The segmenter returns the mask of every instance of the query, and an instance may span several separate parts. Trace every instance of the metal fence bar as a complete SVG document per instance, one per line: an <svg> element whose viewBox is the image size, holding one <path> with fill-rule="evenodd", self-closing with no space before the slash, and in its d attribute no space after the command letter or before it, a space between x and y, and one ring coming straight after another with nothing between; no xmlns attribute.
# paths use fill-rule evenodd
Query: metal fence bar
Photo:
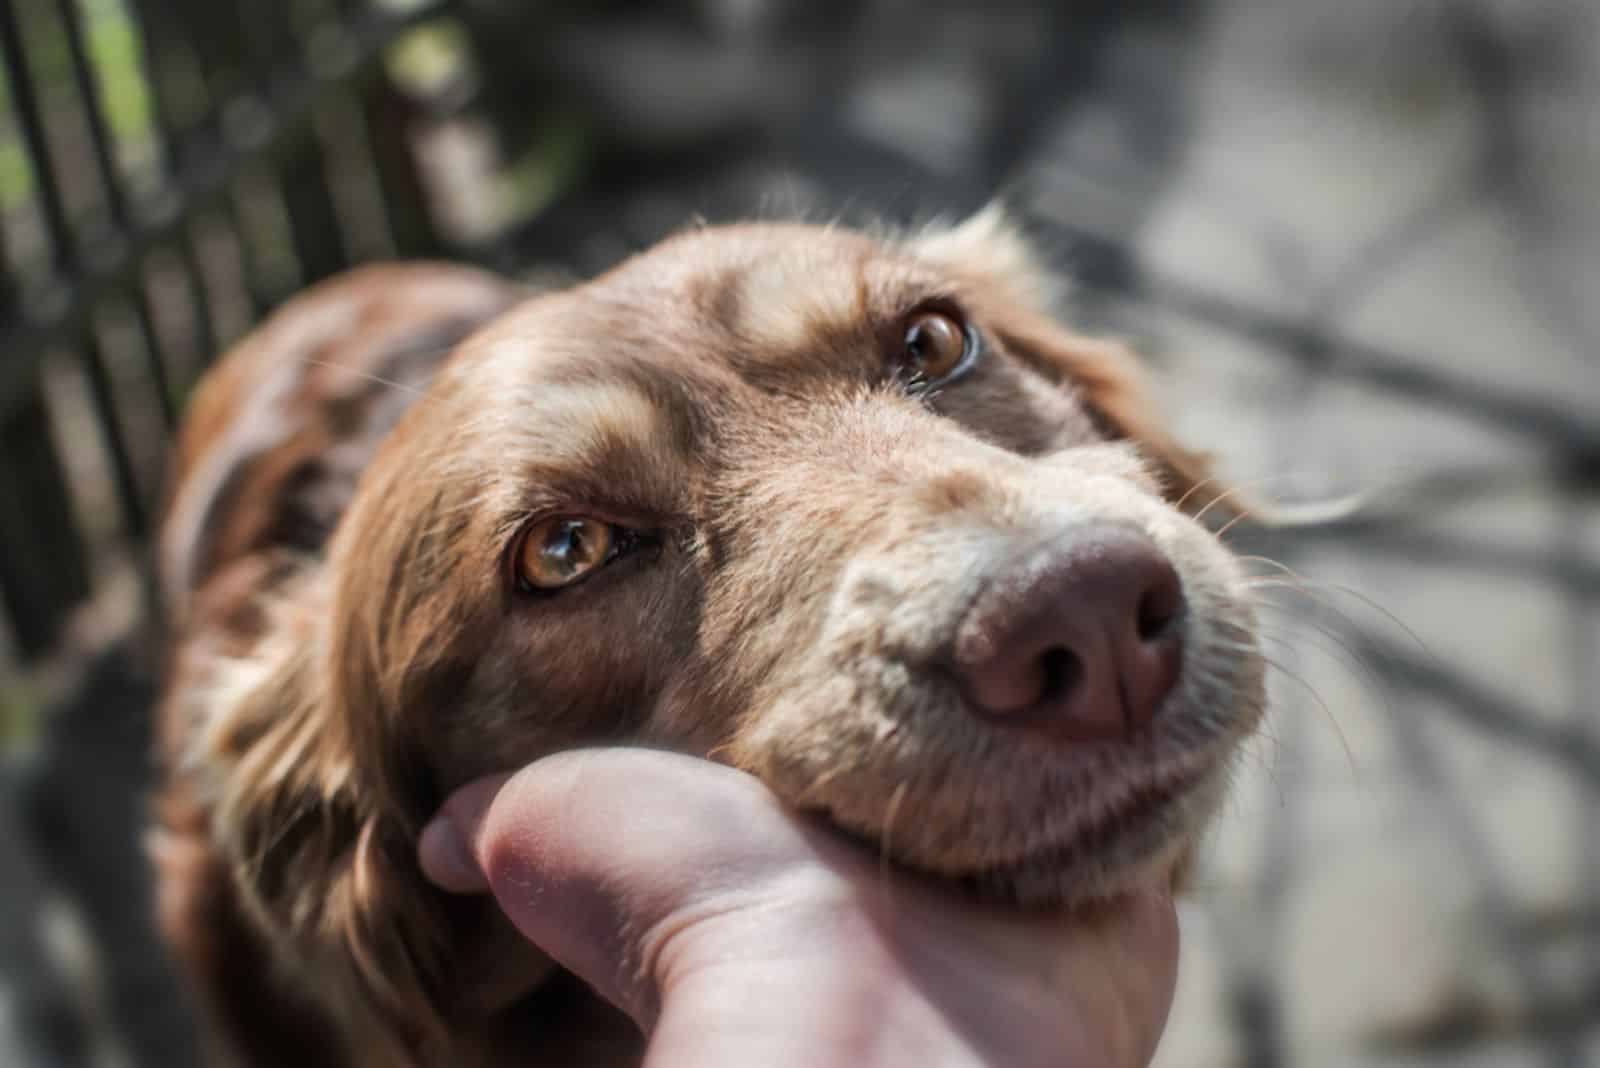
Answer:
<svg viewBox="0 0 1600 1068"><path fill-rule="evenodd" d="M11 417L0 422L0 454L7 461L0 465L0 601L23 656L39 656L49 649L71 607L88 594L90 586L83 542L65 492L66 472L49 430L49 410L38 387L30 390ZM0 314L14 318L20 307L20 296L4 243L0 239Z"/></svg>
<svg viewBox="0 0 1600 1068"><path fill-rule="evenodd" d="M114 389L102 347L91 325L84 336L80 356L96 417L96 425L103 444L111 460L125 532L134 537L144 534L148 529L147 510L132 457L118 414Z"/></svg>
<svg viewBox="0 0 1600 1068"><path fill-rule="evenodd" d="M300 267L300 282L307 285L334 274L350 262L340 237L340 220L329 185L327 157L313 128L301 146L278 172L277 183L288 215L293 248ZM253 80L264 102L273 102L278 83L300 75L306 68L303 52L288 23L285 5L253 3L249 0L240 0L234 5L242 25L247 26L248 58Z"/></svg>
<svg viewBox="0 0 1600 1068"><path fill-rule="evenodd" d="M170 17L164 4L143 0L130 5L130 15L138 26L141 43L139 51L141 77L148 88L152 115L157 133L159 167L165 181L182 169L177 158L185 143L175 119L175 102L169 96L171 90L170 79L162 75L163 69L177 60L171 33ZM173 243L178 253L193 313L194 345L204 362L214 354L216 346L215 323L205 271L197 253L194 234L185 221L183 232ZM169 209L179 213L183 205L174 201Z"/></svg>
<svg viewBox="0 0 1600 1068"><path fill-rule="evenodd" d="M34 179L34 194L50 240L50 265L58 274L67 274L76 266L77 255L61 191L61 185L50 150L21 28L12 0L0 0L0 56L5 64L8 87ZM22 350L7 346L2 351L16 353Z"/></svg>
<svg viewBox="0 0 1600 1068"><path fill-rule="evenodd" d="M85 33L77 0L56 0L66 39L76 88L91 137L93 152L112 222L118 231L116 239L128 231L131 221L128 201L118 169L113 140L100 103L97 80L85 46ZM176 426L177 416L161 343L155 325L149 295L137 276L139 268L136 264L134 284L130 286L133 304L159 411L169 431Z"/></svg>
<svg viewBox="0 0 1600 1068"><path fill-rule="evenodd" d="M405 256L435 257L442 252L441 242L431 220L431 211L414 155L406 142L404 129L416 113L408 100L384 79L364 100L363 115L373 164L383 202L388 229L396 251Z"/></svg>
<svg viewBox="0 0 1600 1068"><path fill-rule="evenodd" d="M5 447L5 470L0 472L0 599L25 657L46 653L66 615L89 593L89 561L42 393L42 370L50 354L71 358L81 371L115 501L118 534L136 540L149 533L155 472L150 451L134 448L135 411L121 395L124 349L111 349L110 316L130 313L133 330L120 345L143 347L139 393L149 382L161 427L170 432L186 381L217 353L214 289L231 272L212 272L200 254L198 220L213 212L207 233L236 243L245 313L257 317L285 293L264 288L261 239L240 214L241 177L254 170L283 202L298 284L313 281L348 264L330 164L313 120L333 86L358 89L357 122L391 121L370 144L348 147L368 164L383 210L372 217L390 228L401 253L435 252L438 247L401 125L409 120L378 73L380 52L401 33L448 6L441 0L403 12L360 4L303 7L304 27L277 5L187 0L131 0L127 8L139 35L139 70L149 90L159 186L153 197L135 202L89 35L88 15L77 0L0 0L0 50L20 149L32 176L25 211L37 218L44 239L38 260L22 263L0 251L0 441ZM178 330L154 289L157 251L164 282L180 282L191 326ZM313 66L297 29L341 45L336 62ZM52 140L51 124L63 118L83 135L71 144ZM60 67L45 64L36 49L52 42L62 50Z"/></svg>
<svg viewBox="0 0 1600 1068"><path fill-rule="evenodd" d="M199 355L201 364L208 363L217 355L217 340L214 316L205 273L197 252L193 233L185 223L183 235L174 242L186 281L192 312L193 344Z"/></svg>
<svg viewBox="0 0 1600 1068"><path fill-rule="evenodd" d="M0 598L24 656L39 656L49 649L70 609L91 591L83 544L63 488L67 477L49 432L49 412L37 393L20 410L0 425L0 452L6 459L0 467Z"/></svg>
<svg viewBox="0 0 1600 1068"><path fill-rule="evenodd" d="M0 56L4 62L15 111L32 168L35 194L50 240L50 266L58 277L68 277L80 268L80 259L61 193L60 176L51 153L22 38L21 27L11 0L0 1ZM144 529L140 491L126 443L115 420L102 359L91 337L85 353L93 391L105 394L101 414L106 423L102 428L103 439L111 459L117 492L128 533L137 534ZM8 371L24 363L30 376L35 375L47 349L42 344L37 348L2 347L0 351L15 353L3 366ZM19 396L33 397L33 382L27 382ZM0 419L9 422L11 412L0 409Z"/></svg>

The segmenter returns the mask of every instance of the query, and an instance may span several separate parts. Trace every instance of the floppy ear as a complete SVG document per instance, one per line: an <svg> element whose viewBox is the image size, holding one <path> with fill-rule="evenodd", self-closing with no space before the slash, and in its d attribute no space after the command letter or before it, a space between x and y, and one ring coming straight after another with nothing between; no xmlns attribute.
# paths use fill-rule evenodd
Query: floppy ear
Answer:
<svg viewBox="0 0 1600 1068"><path fill-rule="evenodd" d="M424 881L413 857L415 834L378 800L333 709L342 698L333 692L318 628L279 621L259 657L229 665L212 699L216 726L205 733L196 764L221 771L215 787L213 837L233 868L244 906L288 953L297 981L310 980L324 997L338 999L345 1015L372 1023L357 1030L377 1042L398 1039L397 1049L383 1051L385 1063L411 1063L415 1050L443 1034L444 1023L439 993L449 939L443 895Z"/></svg>
<svg viewBox="0 0 1600 1068"><path fill-rule="evenodd" d="M1225 489L1212 477L1209 457L1181 446L1165 429L1150 397L1139 362L1126 344L1079 335L1063 326L1051 311L1062 302L1064 283L1042 265L1034 248L998 205L991 205L955 227L931 229L915 237L910 245L918 256L975 281L985 293L997 296L997 313L985 325L1009 351L1055 382L1079 392L1093 415L1109 435L1134 442L1160 475L1166 497L1193 512L1221 499Z"/></svg>
<svg viewBox="0 0 1600 1068"><path fill-rule="evenodd" d="M1151 399L1137 358L1125 344L1075 334L1044 315L1026 314L1009 318L995 329L1008 349L1062 384L1079 390L1096 421L1112 436L1134 442L1159 475L1166 498L1195 513L1214 502L1228 503L1222 496L1228 491L1213 475L1210 457L1181 445L1166 429Z"/></svg>
<svg viewBox="0 0 1600 1068"><path fill-rule="evenodd" d="M433 376L443 357L462 339L524 297L523 289L472 269L433 263L361 267L323 282L292 299L226 353L197 386L188 403L170 470L159 547L163 600L176 621L185 619L193 597L207 580L229 564L272 548L317 552L352 496L360 474L381 442Z"/></svg>

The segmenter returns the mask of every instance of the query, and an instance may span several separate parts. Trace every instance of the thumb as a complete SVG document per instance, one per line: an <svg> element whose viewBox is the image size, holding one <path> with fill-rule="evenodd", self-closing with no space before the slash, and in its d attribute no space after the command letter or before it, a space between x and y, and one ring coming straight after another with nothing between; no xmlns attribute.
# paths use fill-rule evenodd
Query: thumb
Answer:
<svg viewBox="0 0 1600 1068"><path fill-rule="evenodd" d="M445 889L460 892L488 890L524 936L647 1028L654 1023L659 1004L658 950L664 938L701 914L749 898L800 854L811 853L811 837L752 776L702 760L658 751L619 748L571 751L542 759L514 774L478 780L453 794L419 840L419 859L426 876Z"/></svg>
<svg viewBox="0 0 1600 1068"><path fill-rule="evenodd" d="M474 852L474 843L488 808L511 775L500 774L476 780L453 793L440 811L424 828L418 842L418 860L424 875L441 888L456 893L484 892L490 887Z"/></svg>

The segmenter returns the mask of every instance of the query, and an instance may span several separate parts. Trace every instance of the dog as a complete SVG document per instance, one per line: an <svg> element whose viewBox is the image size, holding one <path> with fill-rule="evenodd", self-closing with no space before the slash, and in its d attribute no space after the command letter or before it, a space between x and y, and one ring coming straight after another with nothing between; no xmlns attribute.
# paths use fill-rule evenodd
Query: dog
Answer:
<svg viewBox="0 0 1600 1068"><path fill-rule="evenodd" d="M538 295L473 269L426 264L364 267L297 296L219 362L196 391L179 439L159 550L175 635L159 727L164 771L154 843L162 928L207 1008L219 1044L245 1065L637 1064L643 1040L627 1021L520 939L486 900L453 898L427 884L414 858L419 831L454 787L570 746L624 742L705 755L753 772L788 803L882 849L899 865L1019 905L1072 907L1169 880L1186 865L1263 706L1262 662L1241 566L1193 513L1208 466L1162 430L1125 348L1071 333L1054 313L1057 285L1023 234L992 209L959 225L890 236L778 222L688 229L587 283Z"/></svg>

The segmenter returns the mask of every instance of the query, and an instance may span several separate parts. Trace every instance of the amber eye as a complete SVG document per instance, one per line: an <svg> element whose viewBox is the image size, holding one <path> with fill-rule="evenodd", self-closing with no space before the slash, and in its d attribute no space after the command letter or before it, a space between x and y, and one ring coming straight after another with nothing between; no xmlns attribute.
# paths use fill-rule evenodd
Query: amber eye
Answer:
<svg viewBox="0 0 1600 1068"><path fill-rule="evenodd" d="M949 379L968 367L976 353L976 335L949 314L936 311L923 311L912 316L905 327L903 359L908 370L924 383L936 384Z"/></svg>
<svg viewBox="0 0 1600 1068"><path fill-rule="evenodd" d="M524 533L516 554L517 579L527 589L550 591L572 585L610 561L617 546L619 530L611 525L595 519L574 517L554 517L534 524Z"/></svg>

